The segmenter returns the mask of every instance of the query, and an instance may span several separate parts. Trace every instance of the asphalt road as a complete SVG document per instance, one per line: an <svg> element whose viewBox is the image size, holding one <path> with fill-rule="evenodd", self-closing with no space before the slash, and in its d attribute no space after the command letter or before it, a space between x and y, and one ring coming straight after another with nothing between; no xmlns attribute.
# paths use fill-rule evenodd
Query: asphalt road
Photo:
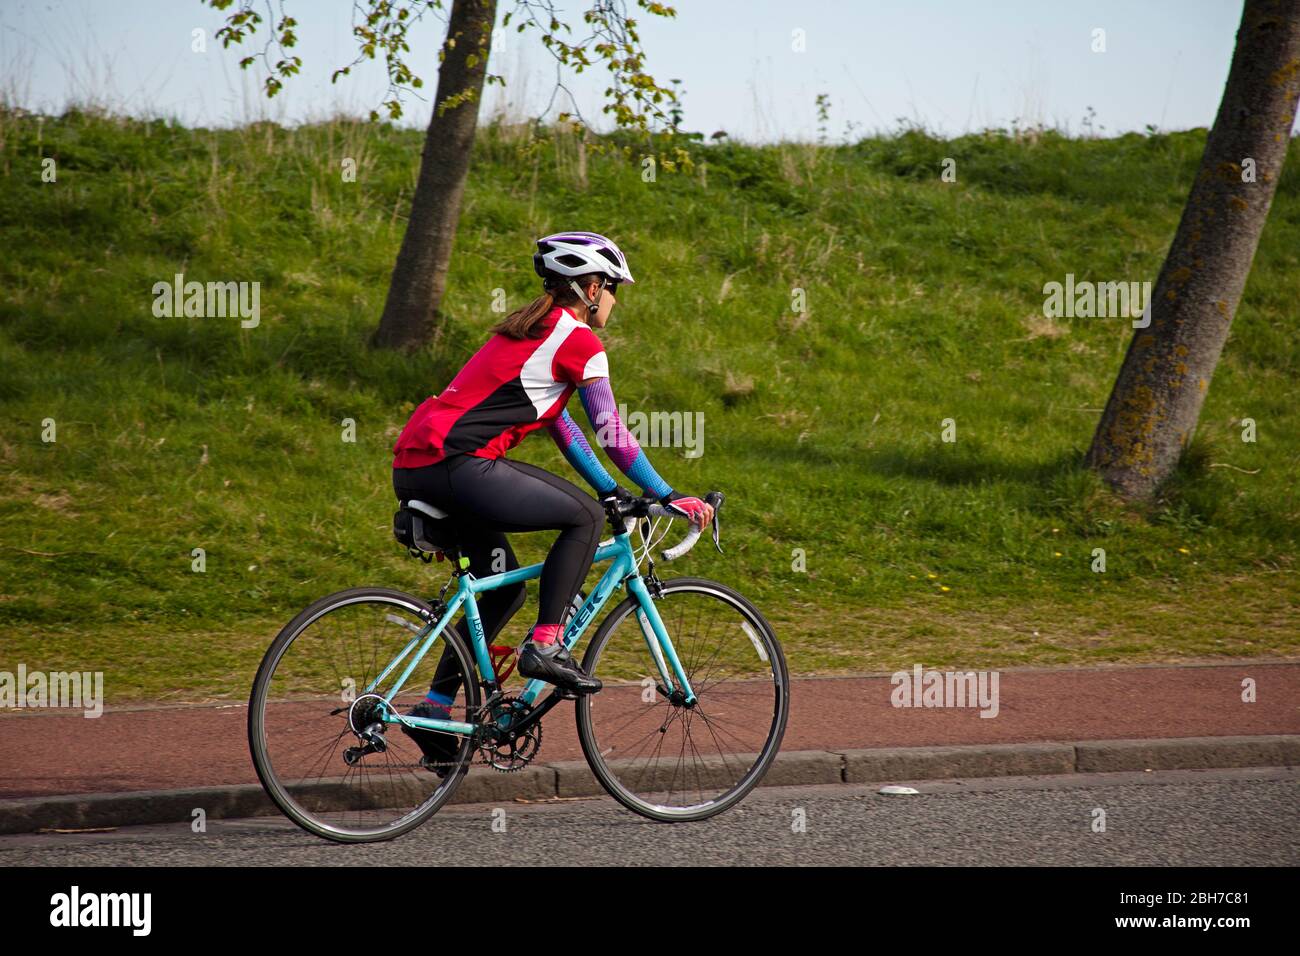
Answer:
<svg viewBox="0 0 1300 956"><path fill-rule="evenodd" d="M264 865L279 866L479 864L484 865L542 865L559 860L578 865L1133 865L1246 866L1300 864L1300 769L1264 768L916 783L920 796L883 796L872 786L843 785L759 788L738 808L701 824L664 825L641 819L607 799L447 807L419 830L391 843L351 847L328 844L277 818L211 821L206 833L193 833L186 824L125 828L107 833L0 835L0 866ZM1097 808L1105 810L1105 832L1093 832Z"/></svg>

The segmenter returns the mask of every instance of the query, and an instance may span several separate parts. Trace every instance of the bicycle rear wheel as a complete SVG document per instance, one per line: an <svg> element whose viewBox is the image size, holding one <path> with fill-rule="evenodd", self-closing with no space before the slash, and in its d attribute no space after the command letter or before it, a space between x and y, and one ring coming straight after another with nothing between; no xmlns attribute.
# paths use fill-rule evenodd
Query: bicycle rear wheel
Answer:
<svg viewBox="0 0 1300 956"><path fill-rule="evenodd" d="M382 698L366 694L365 689L427 622L432 610L425 601L402 592L379 588L358 588L336 593L314 603L281 630L262 661L250 696L248 726L250 750L259 779L273 802L297 825L319 836L347 844L392 839L422 824L449 799L468 769L475 750L469 738L446 734L448 775L443 779L422 765L422 749L394 723L382 727L383 750L357 757L354 751L363 744L359 731L374 724ZM479 707L480 692L472 655L454 628L448 626L389 704L399 714L405 714L428 690L443 644L459 663L460 674L469 675L453 698L450 720L472 722ZM374 690L384 694L415 653L415 648Z"/></svg>
<svg viewBox="0 0 1300 956"><path fill-rule="evenodd" d="M605 684L600 693L579 697L576 706L578 736L586 759L603 787L624 806L653 820L675 822L705 819L736 805L761 779L779 750L789 712L789 679L782 650L770 625L752 604L732 588L701 578L679 578L664 582L656 606L698 700L691 706L671 702L658 688L660 675L642 632L650 629L635 599L629 596L604 619L583 658L583 668Z"/></svg>

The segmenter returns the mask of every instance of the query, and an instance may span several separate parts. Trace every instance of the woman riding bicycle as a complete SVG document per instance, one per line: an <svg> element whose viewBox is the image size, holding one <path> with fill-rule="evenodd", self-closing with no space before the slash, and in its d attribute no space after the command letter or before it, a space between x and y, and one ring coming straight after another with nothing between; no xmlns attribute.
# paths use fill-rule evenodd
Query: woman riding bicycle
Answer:
<svg viewBox="0 0 1300 956"><path fill-rule="evenodd" d="M519 655L518 672L578 693L595 693L602 686L571 657L562 640L566 613L590 569L604 524L602 505L571 482L535 466L503 457L529 433L545 426L567 460L602 498L630 496L601 465L566 406L575 389L601 446L624 475L663 504L669 503L702 527L712 520L712 507L698 498L679 494L658 475L620 419L610 384L607 356L594 330L606 327L620 285L634 283L625 258L615 243L595 233L569 232L538 239L533 268L543 280L543 294L496 326L492 336L440 394L417 407L394 446L393 486L399 500L421 499L449 513L470 572L480 577L520 567L505 532L559 530L542 568L538 616ZM414 716L446 717L462 678L451 655L444 654L425 700L411 712ZM486 592L479 600L480 616L489 643L524 602L525 584ZM456 738L405 728L430 756ZM468 642L468 623L463 619L457 625Z"/></svg>

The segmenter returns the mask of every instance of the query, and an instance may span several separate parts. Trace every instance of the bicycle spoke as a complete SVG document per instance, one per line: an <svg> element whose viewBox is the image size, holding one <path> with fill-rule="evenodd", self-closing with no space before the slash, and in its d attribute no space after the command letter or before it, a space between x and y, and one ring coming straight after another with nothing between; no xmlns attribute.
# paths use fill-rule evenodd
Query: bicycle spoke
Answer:
<svg viewBox="0 0 1300 956"><path fill-rule="evenodd" d="M707 582L674 584L668 581L655 604L696 698L692 704L674 703L660 696L648 703L617 682L633 683L639 674L657 674L633 605L603 625L589 654L591 672L605 682L608 703L579 701L579 729L586 754L601 781L620 801L638 812L657 819L699 819L725 809L749 791L774 756L784 729L788 693L780 690L788 685L783 659L765 624L746 610L744 605ZM761 653L751 653L746 629L764 643Z"/></svg>
<svg viewBox="0 0 1300 956"><path fill-rule="evenodd" d="M360 589L339 594L337 602L304 619L279 648L272 673L260 678L254 694L255 759L272 798L293 820L322 835L353 841L384 838L434 810L462 777L460 771L441 778L423 766L421 746L405 734L400 724L379 721L378 714L386 705L401 714L420 698L415 691L395 694L384 704L383 687L367 695L364 688L411 643L411 632L426 626L413 601L395 592ZM473 662L460 640L435 643L434 652L417 661L406 685L429 687L442 653L455 654L457 671L474 674ZM453 696L452 719L472 722L478 699L477 683L463 683ZM460 766L473 755L471 749L458 744L450 757ZM425 730L430 739L461 736ZM372 725L379 736L370 738ZM393 626L398 618L407 626Z"/></svg>

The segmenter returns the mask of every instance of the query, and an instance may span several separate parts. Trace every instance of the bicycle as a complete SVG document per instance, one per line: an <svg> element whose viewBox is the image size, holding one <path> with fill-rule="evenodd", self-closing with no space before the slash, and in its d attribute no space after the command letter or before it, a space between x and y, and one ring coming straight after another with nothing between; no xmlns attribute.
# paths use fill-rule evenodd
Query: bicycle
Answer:
<svg viewBox="0 0 1300 956"><path fill-rule="evenodd" d="M654 821L677 822L703 820L734 806L759 783L779 750L789 711L789 680L782 648L766 618L733 588L699 577L659 580L651 553L682 514L646 498L610 499L603 503L613 537L599 543L593 563L611 562L591 594L571 606L563 638L570 651L620 583L628 594L600 624L581 661L585 671L604 682L598 694L578 696L557 687L538 704L547 683L530 679L516 695L503 690L516 649L487 644L475 595L541 576L541 563L478 578L469 572L445 513L423 501L403 501L394 519L394 534L414 557L449 559L453 575L431 601L385 587L353 588L317 600L282 629L264 656L250 695L248 730L252 757L259 779L272 802L299 827L327 839L351 844L393 839L421 825L451 798L476 756L498 772L525 769L541 749L541 718L562 700L575 700L578 737L585 759L602 787L623 806ZM429 685L427 654L439 639L454 659L453 671L462 678L447 719L402 715ZM407 735L387 730L400 724L453 736L454 757L433 765ZM664 562L678 559L694 546L703 529L693 525L679 544L661 553ZM713 543L719 552L721 492L710 492ZM462 606L468 621L469 647L450 622ZM717 753L700 754L692 732L697 729L702 743ZM342 662L318 659L342 648ZM654 536L663 518L671 519L658 539ZM632 545L633 527L639 530L641 547ZM709 639L723 615L715 642Z"/></svg>

